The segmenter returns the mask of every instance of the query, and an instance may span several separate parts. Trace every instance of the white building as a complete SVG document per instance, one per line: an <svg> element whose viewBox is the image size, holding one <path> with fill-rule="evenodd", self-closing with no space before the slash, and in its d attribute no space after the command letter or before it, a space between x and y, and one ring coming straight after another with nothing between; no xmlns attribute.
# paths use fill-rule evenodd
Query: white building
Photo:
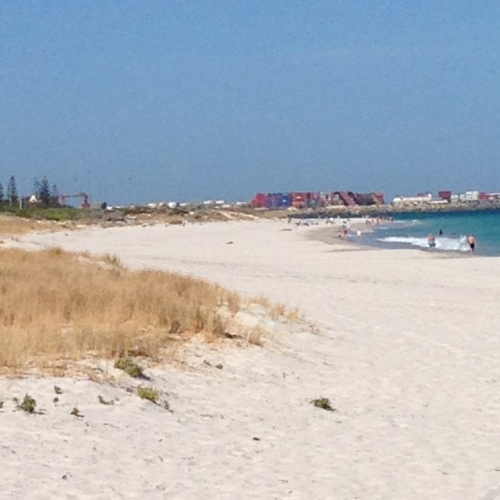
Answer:
<svg viewBox="0 0 500 500"><path fill-rule="evenodd" d="M478 201L480 196L480 195L479 191L466 191L464 195L464 201Z"/></svg>
<svg viewBox="0 0 500 500"><path fill-rule="evenodd" d="M432 200L432 194L428 193L426 195L410 197L406 197L400 196L396 197L393 199L393 203L397 205L406 204L415 204L430 203Z"/></svg>

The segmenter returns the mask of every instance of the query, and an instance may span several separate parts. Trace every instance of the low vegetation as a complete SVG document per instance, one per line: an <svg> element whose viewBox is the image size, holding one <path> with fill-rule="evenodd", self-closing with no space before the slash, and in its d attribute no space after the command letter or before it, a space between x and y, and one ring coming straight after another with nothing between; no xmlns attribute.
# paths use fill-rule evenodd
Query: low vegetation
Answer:
<svg viewBox="0 0 500 500"><path fill-rule="evenodd" d="M145 399L150 401L154 403L158 403L159 397L159 392L155 389L151 387L144 387L140 386L137 390L137 394L141 399Z"/></svg>
<svg viewBox="0 0 500 500"><path fill-rule="evenodd" d="M141 367L135 362L129 358L121 358L115 362L115 368L122 370L130 376L135 378L139 378L143 376L143 371Z"/></svg>
<svg viewBox="0 0 500 500"><path fill-rule="evenodd" d="M17 409L24 411L31 414L35 412L37 404L35 399L29 395L27 394L26 394L22 401L15 399L14 400L16 403Z"/></svg>
<svg viewBox="0 0 500 500"><path fill-rule="evenodd" d="M105 400L100 394L98 397L99 404L100 403L104 405L114 405L115 403L115 401L111 400Z"/></svg>
<svg viewBox="0 0 500 500"><path fill-rule="evenodd" d="M70 413L70 415L72 415L79 418L83 418L84 416L77 407L74 407Z"/></svg>
<svg viewBox="0 0 500 500"><path fill-rule="evenodd" d="M327 398L320 398L312 400L312 404L316 407L329 411L336 411L331 405L330 400Z"/></svg>
<svg viewBox="0 0 500 500"><path fill-rule="evenodd" d="M34 231L39 231L43 228L42 224L37 221L26 220L21 218L0 214L0 236L4 237L7 236L14 236L28 233Z"/></svg>
<svg viewBox="0 0 500 500"><path fill-rule="evenodd" d="M287 319L291 321L297 321L302 317L297 309L289 310L286 305L279 303L274 303L268 298L264 296L258 296L253 298L251 303L259 305L267 310L271 318L276 319L274 320L283 318Z"/></svg>
<svg viewBox="0 0 500 500"><path fill-rule="evenodd" d="M72 207L61 207L45 208L35 207L19 208L16 206L3 205L0 209L1 213L10 214L19 218L26 219L32 219L56 221L60 222L63 221L69 221L76 220L85 216L87 211Z"/></svg>
<svg viewBox="0 0 500 500"><path fill-rule="evenodd" d="M157 360L173 342L201 333L211 338L224 336L226 318L222 319L218 311L222 307L235 314L240 306L240 297L235 293L205 281L172 273L153 271L132 271L125 269L116 258L107 257L103 261L64 252L60 249L32 252L15 249L0 250L0 368L8 369L27 365L48 366L53 359L77 360L91 357L124 358L142 355Z"/></svg>

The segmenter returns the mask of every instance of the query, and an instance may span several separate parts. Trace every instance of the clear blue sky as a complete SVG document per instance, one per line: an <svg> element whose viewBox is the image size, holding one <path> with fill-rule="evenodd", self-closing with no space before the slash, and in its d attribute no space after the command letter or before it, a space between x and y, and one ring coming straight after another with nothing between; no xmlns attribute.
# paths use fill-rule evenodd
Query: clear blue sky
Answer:
<svg viewBox="0 0 500 500"><path fill-rule="evenodd" d="M130 201L129 183L133 202L216 198L248 199L257 191L318 190L347 189L358 191L382 190L391 195L449 188L456 191L474 187L500 191L500 2L496 0L364 0L271 0L101 0L3 0L0 5L0 179L5 186L10 175L16 175L20 192L30 192L34 178L46 175L64 191L92 190L93 198L113 203Z"/></svg>

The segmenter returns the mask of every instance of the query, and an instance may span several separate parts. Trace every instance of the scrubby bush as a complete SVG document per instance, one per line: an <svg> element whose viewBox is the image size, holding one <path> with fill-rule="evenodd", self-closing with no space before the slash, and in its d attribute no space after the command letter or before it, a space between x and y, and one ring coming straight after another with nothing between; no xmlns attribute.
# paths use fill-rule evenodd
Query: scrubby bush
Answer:
<svg viewBox="0 0 500 500"><path fill-rule="evenodd" d="M313 405L316 407L329 411L337 411L331 406L330 401L328 398L319 398L317 399L312 400Z"/></svg>
<svg viewBox="0 0 500 500"><path fill-rule="evenodd" d="M34 413L37 405L36 400L32 397L30 395L26 394L22 402L19 402L16 398L15 400L17 403L17 408L24 411L28 413Z"/></svg>
<svg viewBox="0 0 500 500"><path fill-rule="evenodd" d="M141 377L143 374L142 368L130 358L119 358L115 363L115 368L123 370L127 374L132 377L137 378Z"/></svg>
<svg viewBox="0 0 500 500"><path fill-rule="evenodd" d="M137 390L137 393L140 398L148 400L154 403L157 403L159 398L159 394L157 390L151 387L144 387L140 386Z"/></svg>

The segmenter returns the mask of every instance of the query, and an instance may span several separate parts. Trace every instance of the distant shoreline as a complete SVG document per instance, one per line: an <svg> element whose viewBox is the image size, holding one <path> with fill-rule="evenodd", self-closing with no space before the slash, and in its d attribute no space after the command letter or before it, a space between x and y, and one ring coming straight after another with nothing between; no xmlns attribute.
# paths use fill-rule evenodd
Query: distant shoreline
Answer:
<svg viewBox="0 0 500 500"><path fill-rule="evenodd" d="M455 251L437 250L408 245L397 245L391 246L383 244L375 244L373 239L368 244L363 236L373 232L373 228L366 229L360 222L350 220L350 227L355 231L362 230L363 235L361 239L351 236L348 238L341 237L334 233L336 226L316 228L307 235L307 238L313 241L319 241L326 244L336 246L346 246L345 251L365 251L369 250L380 251L392 250L403 251L409 250L421 252L442 258L469 258L473 257L478 258L491 257L485 255L477 254L473 255L469 253Z"/></svg>
<svg viewBox="0 0 500 500"><path fill-rule="evenodd" d="M460 204L456 204L433 206L428 205L415 207L397 207L393 205L374 205L370 206L340 207L326 207L319 209L311 209L289 213L289 217L294 218L326 218L339 216L344 218L366 216L372 217L381 216L395 216L404 214L447 213L466 213L475 212L496 211L500 212L500 204L483 203L477 202L478 203Z"/></svg>

